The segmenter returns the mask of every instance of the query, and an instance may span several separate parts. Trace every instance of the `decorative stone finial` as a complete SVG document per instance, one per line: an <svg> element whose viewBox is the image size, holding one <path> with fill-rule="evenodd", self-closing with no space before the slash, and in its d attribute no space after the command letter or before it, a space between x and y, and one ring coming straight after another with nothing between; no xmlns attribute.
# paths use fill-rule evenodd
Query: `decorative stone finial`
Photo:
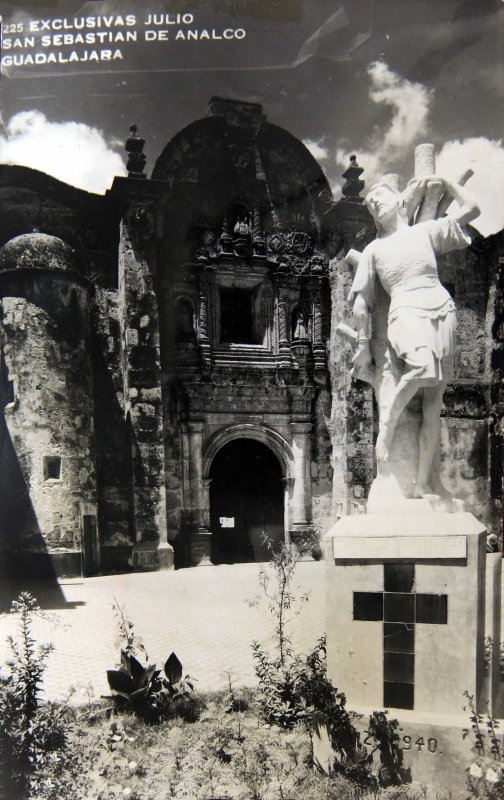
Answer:
<svg viewBox="0 0 504 800"><path fill-rule="evenodd" d="M128 172L128 177L141 178L146 178L144 170L146 159L143 149L145 144L145 139L137 135L137 126L133 123L130 127L130 135L126 141L125 148L128 154L127 168Z"/></svg>
<svg viewBox="0 0 504 800"><path fill-rule="evenodd" d="M346 181L342 188L342 193L346 201L360 203L364 202L360 194L365 185L365 181L359 179L364 170L358 165L356 155L352 155L350 158L350 165L343 174L343 177Z"/></svg>

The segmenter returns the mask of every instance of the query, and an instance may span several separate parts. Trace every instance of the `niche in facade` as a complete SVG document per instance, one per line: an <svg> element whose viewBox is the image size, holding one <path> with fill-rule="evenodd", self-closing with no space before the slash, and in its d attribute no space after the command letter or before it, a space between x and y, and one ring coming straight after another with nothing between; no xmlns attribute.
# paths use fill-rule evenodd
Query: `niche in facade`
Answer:
<svg viewBox="0 0 504 800"><path fill-rule="evenodd" d="M309 327L308 316L303 306L298 305L293 310L291 318L291 337L292 341L306 341L309 337Z"/></svg>
<svg viewBox="0 0 504 800"><path fill-rule="evenodd" d="M175 305L175 339L177 346L181 346L194 343L196 339L194 324L194 310L190 301L184 298L180 298Z"/></svg>

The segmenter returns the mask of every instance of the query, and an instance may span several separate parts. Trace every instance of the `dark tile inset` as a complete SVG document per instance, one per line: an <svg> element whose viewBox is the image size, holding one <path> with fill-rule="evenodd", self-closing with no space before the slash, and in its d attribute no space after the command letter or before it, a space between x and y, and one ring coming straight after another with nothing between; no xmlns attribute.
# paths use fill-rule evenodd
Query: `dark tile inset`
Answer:
<svg viewBox="0 0 504 800"><path fill-rule="evenodd" d="M384 681L384 704L385 708L391 708L413 709L414 705L414 684L410 683L394 682Z"/></svg>
<svg viewBox="0 0 504 800"><path fill-rule="evenodd" d="M384 651L410 653L414 653L414 625L402 623L384 623Z"/></svg>
<svg viewBox="0 0 504 800"><path fill-rule="evenodd" d="M415 594L398 593L394 594L390 593L385 593L384 598L384 620L387 622L403 622L414 623L415 619Z"/></svg>
<svg viewBox="0 0 504 800"><path fill-rule="evenodd" d="M392 564L384 564L384 587L386 592L412 592L414 583L415 571L415 564Z"/></svg>
<svg viewBox="0 0 504 800"><path fill-rule="evenodd" d="M383 621L383 594L380 592L353 592L353 616L354 620L371 621Z"/></svg>
<svg viewBox="0 0 504 800"><path fill-rule="evenodd" d="M416 620L418 623L447 624L447 595L416 594Z"/></svg>
<svg viewBox="0 0 504 800"><path fill-rule="evenodd" d="M384 652L384 680L388 682L413 683L414 679L414 655L409 653Z"/></svg>

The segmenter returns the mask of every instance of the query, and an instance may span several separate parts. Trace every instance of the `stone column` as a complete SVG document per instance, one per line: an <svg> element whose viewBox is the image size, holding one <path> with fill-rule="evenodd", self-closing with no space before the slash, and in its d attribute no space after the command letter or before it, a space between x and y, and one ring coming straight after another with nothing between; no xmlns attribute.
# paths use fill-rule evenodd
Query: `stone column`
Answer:
<svg viewBox="0 0 504 800"><path fill-rule="evenodd" d="M189 450L190 497L191 511L191 529L190 533L191 543L191 559L194 564L200 566L211 565L210 556L211 533L204 521L204 504L203 489L204 489L202 455L203 443L203 423L198 421L187 422Z"/></svg>
<svg viewBox="0 0 504 800"><path fill-rule="evenodd" d="M193 512L193 522L198 528L201 524L201 518L202 504L201 500L202 490L202 444L203 422L188 422L189 456L190 488L190 496L191 508Z"/></svg>
<svg viewBox="0 0 504 800"><path fill-rule="evenodd" d="M325 370L326 366L325 347L322 332L322 304L319 290L317 290L313 299L313 318L312 349L314 361L315 375L316 379L320 376L321 382L325 382L326 375Z"/></svg>
<svg viewBox="0 0 504 800"><path fill-rule="evenodd" d="M288 307L287 299L284 293L284 286L281 284L277 286L277 310L279 366L288 368L291 364L289 337L289 330Z"/></svg>
<svg viewBox="0 0 504 800"><path fill-rule="evenodd" d="M278 323L279 345L288 345L288 340L287 307L286 299L280 295L278 301Z"/></svg>
<svg viewBox="0 0 504 800"><path fill-rule="evenodd" d="M312 426L310 422L294 422L290 424L292 434L293 470L294 483L292 497L292 529L300 531L308 529L311 523L311 482L310 459L310 437Z"/></svg>
<svg viewBox="0 0 504 800"><path fill-rule="evenodd" d="M284 521L285 537L287 542L287 536L292 527L292 521L293 517L292 508L292 499L294 483L294 478L290 475L282 479L284 490Z"/></svg>
<svg viewBox="0 0 504 800"><path fill-rule="evenodd" d="M208 326L208 302L209 282L207 273L203 272L200 277L199 286L198 328L198 340L201 350L202 365L205 371L209 370L211 362L211 350Z"/></svg>
<svg viewBox="0 0 504 800"><path fill-rule="evenodd" d="M202 496L201 500L202 506L202 523L203 527L210 529L210 499L209 495L210 491L211 479L202 479Z"/></svg>

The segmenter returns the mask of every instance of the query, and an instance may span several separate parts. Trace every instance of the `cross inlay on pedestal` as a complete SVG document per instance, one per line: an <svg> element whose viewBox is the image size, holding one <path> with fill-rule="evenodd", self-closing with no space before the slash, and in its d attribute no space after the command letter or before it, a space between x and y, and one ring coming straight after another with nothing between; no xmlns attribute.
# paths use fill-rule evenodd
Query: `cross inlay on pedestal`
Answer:
<svg viewBox="0 0 504 800"><path fill-rule="evenodd" d="M414 709L414 690L415 652L414 647L415 625L420 623L435 624L447 624L447 595L423 594L414 592L415 564L390 563L384 565L384 592L353 592L353 620L383 622L384 659L383 672L384 677L383 700L384 707Z"/></svg>

